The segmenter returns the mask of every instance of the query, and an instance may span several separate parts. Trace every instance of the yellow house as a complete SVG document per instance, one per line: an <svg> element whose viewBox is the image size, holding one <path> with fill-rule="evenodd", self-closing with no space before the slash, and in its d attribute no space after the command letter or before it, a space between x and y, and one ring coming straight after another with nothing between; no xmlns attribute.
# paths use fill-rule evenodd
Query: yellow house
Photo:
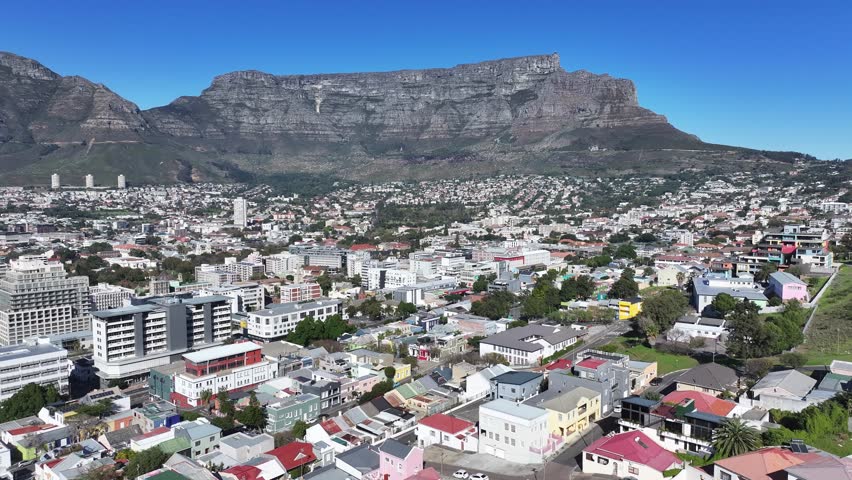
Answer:
<svg viewBox="0 0 852 480"><path fill-rule="evenodd" d="M627 320L636 317L642 310L642 300L637 297L629 299L619 300L618 307L618 316L619 320Z"/></svg>
<svg viewBox="0 0 852 480"><path fill-rule="evenodd" d="M554 396L535 405L546 410L548 414L547 423L549 431L552 435L560 437L565 441L573 441L573 436L586 428L593 422L601 418L601 397L599 393L586 387L579 386L561 393L557 392ZM543 395L549 397L550 390Z"/></svg>
<svg viewBox="0 0 852 480"><path fill-rule="evenodd" d="M402 363L394 363L393 366L395 368L394 383L397 384L406 379L411 378L411 365Z"/></svg>

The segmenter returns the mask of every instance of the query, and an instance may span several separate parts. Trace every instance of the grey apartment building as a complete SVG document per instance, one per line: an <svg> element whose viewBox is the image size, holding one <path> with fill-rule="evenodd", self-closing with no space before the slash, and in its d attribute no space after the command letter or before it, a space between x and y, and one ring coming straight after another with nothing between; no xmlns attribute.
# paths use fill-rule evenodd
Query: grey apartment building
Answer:
<svg viewBox="0 0 852 480"><path fill-rule="evenodd" d="M61 263L47 261L38 256L25 256L12 261L0 280L0 345L14 345L22 343L28 338L90 331L90 316L89 279L84 276L68 276Z"/></svg>

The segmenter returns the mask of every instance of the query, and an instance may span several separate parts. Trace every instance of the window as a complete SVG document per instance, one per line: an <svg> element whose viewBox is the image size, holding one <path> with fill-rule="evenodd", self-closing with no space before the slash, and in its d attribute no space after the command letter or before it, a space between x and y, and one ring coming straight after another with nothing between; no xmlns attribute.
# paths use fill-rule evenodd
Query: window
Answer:
<svg viewBox="0 0 852 480"><path fill-rule="evenodd" d="M516 446L516 441L513 437L513 439L511 439L511 444L513 447Z"/></svg>
<svg viewBox="0 0 852 480"><path fill-rule="evenodd" d="M585 455L585 459L588 460L593 461L594 459L594 458L593 454L589 453L586 453Z"/></svg>
<svg viewBox="0 0 852 480"><path fill-rule="evenodd" d="M504 430L508 431L509 429L509 425L508 423L504 423Z"/></svg>
<svg viewBox="0 0 852 480"><path fill-rule="evenodd" d="M628 466L628 473L631 474L637 475L639 472L638 473L638 468L633 466Z"/></svg>
<svg viewBox="0 0 852 480"><path fill-rule="evenodd" d="M729 473L722 471L720 476L721 480L731 480L732 478L732 477Z"/></svg>
<svg viewBox="0 0 852 480"><path fill-rule="evenodd" d="M514 433L516 432L516 427L515 425L511 425L511 432Z"/></svg>
<svg viewBox="0 0 852 480"><path fill-rule="evenodd" d="M599 456L596 462L602 465L608 465L609 461L609 459L602 457Z"/></svg>

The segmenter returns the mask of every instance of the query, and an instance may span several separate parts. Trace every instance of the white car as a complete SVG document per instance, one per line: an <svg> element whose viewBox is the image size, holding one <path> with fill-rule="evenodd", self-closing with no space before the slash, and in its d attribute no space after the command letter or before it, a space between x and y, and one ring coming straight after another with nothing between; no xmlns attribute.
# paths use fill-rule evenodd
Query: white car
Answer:
<svg viewBox="0 0 852 480"><path fill-rule="evenodd" d="M489 476L483 473L477 473L471 476L470 475L470 480L489 480Z"/></svg>
<svg viewBox="0 0 852 480"><path fill-rule="evenodd" d="M465 470L461 469L454 472L453 477L458 479L465 480L469 478L470 477L469 473Z"/></svg>

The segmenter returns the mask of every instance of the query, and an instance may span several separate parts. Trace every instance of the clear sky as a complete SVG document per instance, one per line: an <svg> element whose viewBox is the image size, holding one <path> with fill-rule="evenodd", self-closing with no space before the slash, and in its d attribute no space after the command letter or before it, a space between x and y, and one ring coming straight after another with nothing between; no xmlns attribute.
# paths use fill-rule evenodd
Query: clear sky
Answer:
<svg viewBox="0 0 852 480"><path fill-rule="evenodd" d="M36 1L12 0L0 8L0 49L31 57L63 75L79 75L103 84L145 109L165 104L182 95L197 95L218 74L241 69L255 69L277 74L370 71L448 66L495 58L558 52L565 70L583 69L632 79L636 83L641 104L667 117L677 127L710 142L777 150L798 150L824 158L852 158L852 1L694 1L690 0L568 1L450 1L423 0L373 1L155 1Z"/></svg>

